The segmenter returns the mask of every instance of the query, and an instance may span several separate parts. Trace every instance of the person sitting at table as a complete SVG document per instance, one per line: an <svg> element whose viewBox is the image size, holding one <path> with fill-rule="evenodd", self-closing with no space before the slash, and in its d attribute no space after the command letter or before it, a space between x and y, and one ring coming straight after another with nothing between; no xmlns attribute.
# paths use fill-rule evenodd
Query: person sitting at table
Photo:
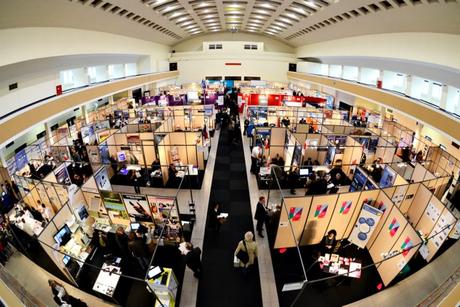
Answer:
<svg viewBox="0 0 460 307"><path fill-rule="evenodd" d="M337 234L336 230L332 229L333 230L328 231L327 235L323 237L323 238L320 243L320 247L323 254L326 253L331 253L333 252L337 242L336 238Z"/></svg>
<svg viewBox="0 0 460 307"><path fill-rule="evenodd" d="M118 169L118 162L116 158L115 159L115 155L112 154L109 158L110 164L114 172L116 173Z"/></svg>
<svg viewBox="0 0 460 307"><path fill-rule="evenodd" d="M302 119L299 121L299 124L306 124L307 123L305 119L304 118L300 118Z"/></svg>
<svg viewBox="0 0 460 307"><path fill-rule="evenodd" d="M309 177L309 181L306 185L307 190L305 194L306 196L309 195L317 195L326 194L327 192L327 182L325 179L318 176L314 173L312 173Z"/></svg>
<svg viewBox="0 0 460 307"><path fill-rule="evenodd" d="M284 159L280 156L279 155L278 153L277 155L277 162L276 164L281 167L284 167L285 163Z"/></svg>
<svg viewBox="0 0 460 307"><path fill-rule="evenodd" d="M284 127L288 127L290 124L290 120L286 117L284 117L281 122L282 123Z"/></svg>
<svg viewBox="0 0 460 307"><path fill-rule="evenodd" d="M381 176L382 176L383 168L381 164L383 160L381 159L383 158L378 158L373 162L372 166L372 170L371 175L372 179L376 182L380 182Z"/></svg>
<svg viewBox="0 0 460 307"><path fill-rule="evenodd" d="M161 169L161 165L159 160L157 159L155 159L152 163L151 167L152 171L153 172L154 172Z"/></svg>
<svg viewBox="0 0 460 307"><path fill-rule="evenodd" d="M168 185L171 186L175 184L176 180L176 178L178 171L175 166L175 165L171 163L168 168L168 177L169 177L168 181Z"/></svg>

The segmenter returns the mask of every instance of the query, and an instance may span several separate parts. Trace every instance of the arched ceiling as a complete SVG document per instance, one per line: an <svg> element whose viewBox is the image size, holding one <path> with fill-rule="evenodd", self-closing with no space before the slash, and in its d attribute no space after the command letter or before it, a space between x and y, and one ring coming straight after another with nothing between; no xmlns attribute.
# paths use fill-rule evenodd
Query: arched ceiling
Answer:
<svg viewBox="0 0 460 307"><path fill-rule="evenodd" d="M359 35L393 32L431 32L460 34L460 0L267 0L95 0L16 0L0 2L0 29L16 27L66 27L114 33L169 45L174 45L197 34L216 33L223 31L249 32L273 37L293 46L300 46L311 43Z"/></svg>

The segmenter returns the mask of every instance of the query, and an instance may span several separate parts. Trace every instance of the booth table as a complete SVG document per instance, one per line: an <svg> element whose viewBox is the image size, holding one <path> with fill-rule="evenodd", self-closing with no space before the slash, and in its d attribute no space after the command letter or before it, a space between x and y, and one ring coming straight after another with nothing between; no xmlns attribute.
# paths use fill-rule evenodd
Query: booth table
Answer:
<svg viewBox="0 0 460 307"><path fill-rule="evenodd" d="M97 278L93 287L93 290L97 292L107 296L113 298L116 288L120 279L121 269L119 265L121 258L116 258L114 262L116 265L112 264L104 263L100 272Z"/></svg>
<svg viewBox="0 0 460 307"><path fill-rule="evenodd" d="M354 278L361 278L361 262L354 258L342 257L336 254L330 254L326 253L325 256L320 256L318 261L323 272L336 275L342 275Z"/></svg>

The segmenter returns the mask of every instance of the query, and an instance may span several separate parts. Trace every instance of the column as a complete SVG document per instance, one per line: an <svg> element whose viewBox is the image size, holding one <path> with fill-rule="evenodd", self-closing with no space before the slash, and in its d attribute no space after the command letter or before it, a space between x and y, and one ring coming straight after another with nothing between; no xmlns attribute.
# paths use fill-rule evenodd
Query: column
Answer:
<svg viewBox="0 0 460 307"><path fill-rule="evenodd" d="M441 109L445 110L447 106L448 92L448 86L443 84L442 87L442 92L440 101L440 105L439 105Z"/></svg>
<svg viewBox="0 0 460 307"><path fill-rule="evenodd" d="M406 82L405 87L404 94L410 97L411 97L412 83L412 77L411 75L407 75L406 78Z"/></svg>
<svg viewBox="0 0 460 307"><path fill-rule="evenodd" d="M86 124L89 124L88 114L86 105L82 105L81 108L81 112L83 117Z"/></svg>
<svg viewBox="0 0 460 307"><path fill-rule="evenodd" d="M361 78L362 68L360 67L358 67L357 82L361 82Z"/></svg>
<svg viewBox="0 0 460 307"><path fill-rule="evenodd" d="M50 126L48 122L45 122L44 125L46 132L46 138L45 136L46 141L49 146L53 144L52 140L51 136L52 138L52 132L50 128Z"/></svg>

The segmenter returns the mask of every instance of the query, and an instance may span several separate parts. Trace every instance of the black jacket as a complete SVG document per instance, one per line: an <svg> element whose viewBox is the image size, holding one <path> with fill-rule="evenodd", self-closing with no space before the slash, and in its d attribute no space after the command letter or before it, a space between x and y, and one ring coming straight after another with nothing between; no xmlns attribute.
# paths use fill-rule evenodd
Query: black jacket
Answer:
<svg viewBox="0 0 460 307"><path fill-rule="evenodd" d="M197 268L201 266L201 262L200 258L201 252L200 248L196 247L195 247L185 255L185 262L188 267L192 269L193 269Z"/></svg>
<svg viewBox="0 0 460 307"><path fill-rule="evenodd" d="M268 214L265 208L262 203L258 202L256 208L255 217L253 217L257 220L264 220L266 219Z"/></svg>

